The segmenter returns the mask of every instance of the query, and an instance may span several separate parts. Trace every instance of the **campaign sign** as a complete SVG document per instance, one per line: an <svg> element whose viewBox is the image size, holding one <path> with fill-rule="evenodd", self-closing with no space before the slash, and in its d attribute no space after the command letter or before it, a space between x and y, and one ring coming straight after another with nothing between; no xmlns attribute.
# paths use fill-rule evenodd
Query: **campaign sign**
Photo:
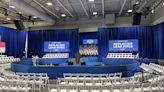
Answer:
<svg viewBox="0 0 164 92"><path fill-rule="evenodd" d="M83 42L83 44L97 44L97 42L98 44L97 39L84 39Z"/></svg>
<svg viewBox="0 0 164 92"><path fill-rule="evenodd" d="M44 52L69 52L69 42L65 41L48 41L44 42Z"/></svg>
<svg viewBox="0 0 164 92"><path fill-rule="evenodd" d="M109 40L109 51L114 52L137 52L138 50L138 40L136 39L132 39L128 40Z"/></svg>
<svg viewBox="0 0 164 92"><path fill-rule="evenodd" d="M6 51L6 43L4 42L0 42L0 53L5 53Z"/></svg>

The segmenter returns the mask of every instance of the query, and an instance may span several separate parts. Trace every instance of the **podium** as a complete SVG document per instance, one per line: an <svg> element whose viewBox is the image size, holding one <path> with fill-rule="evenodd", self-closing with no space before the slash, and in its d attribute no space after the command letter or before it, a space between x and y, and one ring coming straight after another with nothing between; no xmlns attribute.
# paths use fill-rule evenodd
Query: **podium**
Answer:
<svg viewBox="0 0 164 92"><path fill-rule="evenodd" d="M75 58L76 64L80 64L80 57L77 57Z"/></svg>

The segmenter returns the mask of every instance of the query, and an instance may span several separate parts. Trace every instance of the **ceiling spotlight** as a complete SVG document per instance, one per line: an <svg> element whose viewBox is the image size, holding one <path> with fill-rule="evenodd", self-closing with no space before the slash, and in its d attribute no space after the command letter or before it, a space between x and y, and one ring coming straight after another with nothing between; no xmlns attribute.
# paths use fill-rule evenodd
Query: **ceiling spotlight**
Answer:
<svg viewBox="0 0 164 92"><path fill-rule="evenodd" d="M130 13L134 10L129 10L126 12Z"/></svg>
<svg viewBox="0 0 164 92"><path fill-rule="evenodd" d="M139 3L139 1L138 1L134 4L138 5Z"/></svg>
<svg viewBox="0 0 164 92"><path fill-rule="evenodd" d="M154 9L152 9L151 13L154 13Z"/></svg>
<svg viewBox="0 0 164 92"><path fill-rule="evenodd" d="M66 14L61 14L62 17L66 17Z"/></svg>
<svg viewBox="0 0 164 92"><path fill-rule="evenodd" d="M12 6L8 6L11 8L15 8L15 6L11 5Z"/></svg>
<svg viewBox="0 0 164 92"><path fill-rule="evenodd" d="M36 19L38 17L34 16L32 18Z"/></svg>
<svg viewBox="0 0 164 92"><path fill-rule="evenodd" d="M45 3L50 6L52 6L52 3L50 2Z"/></svg>
<svg viewBox="0 0 164 92"><path fill-rule="evenodd" d="M97 12L93 12L93 15L97 15Z"/></svg>
<svg viewBox="0 0 164 92"><path fill-rule="evenodd" d="M94 0L89 0L89 2L94 2Z"/></svg>
<svg viewBox="0 0 164 92"><path fill-rule="evenodd" d="M6 18L8 20L12 20L10 18Z"/></svg>

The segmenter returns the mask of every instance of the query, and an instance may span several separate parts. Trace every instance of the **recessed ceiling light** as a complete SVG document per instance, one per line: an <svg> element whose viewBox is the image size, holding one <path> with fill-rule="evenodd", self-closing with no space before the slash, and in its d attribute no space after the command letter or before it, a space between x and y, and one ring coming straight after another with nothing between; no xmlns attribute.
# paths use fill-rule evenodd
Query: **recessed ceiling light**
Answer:
<svg viewBox="0 0 164 92"><path fill-rule="evenodd" d="M9 6L11 8L15 8L15 6L11 6L13 5Z"/></svg>
<svg viewBox="0 0 164 92"><path fill-rule="evenodd" d="M53 4L50 2L45 3L50 6Z"/></svg>
<svg viewBox="0 0 164 92"><path fill-rule="evenodd" d="M8 20L12 20L10 18L6 18Z"/></svg>
<svg viewBox="0 0 164 92"><path fill-rule="evenodd" d="M35 19L38 17L34 16L32 17Z"/></svg>
<svg viewBox="0 0 164 92"><path fill-rule="evenodd" d="M93 12L93 15L97 15L97 12Z"/></svg>
<svg viewBox="0 0 164 92"><path fill-rule="evenodd" d="M94 0L89 0L89 2L94 2Z"/></svg>
<svg viewBox="0 0 164 92"><path fill-rule="evenodd" d="M61 14L62 17L66 17L66 14Z"/></svg>
<svg viewBox="0 0 164 92"><path fill-rule="evenodd" d="M127 12L131 13L133 10L128 10Z"/></svg>

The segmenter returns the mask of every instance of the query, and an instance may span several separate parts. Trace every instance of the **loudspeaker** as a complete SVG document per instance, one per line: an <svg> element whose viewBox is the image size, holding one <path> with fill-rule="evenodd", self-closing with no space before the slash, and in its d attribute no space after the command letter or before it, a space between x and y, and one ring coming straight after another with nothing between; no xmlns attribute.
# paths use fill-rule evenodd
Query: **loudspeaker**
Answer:
<svg viewBox="0 0 164 92"><path fill-rule="evenodd" d="M140 25L141 19L141 13L134 13L133 16L133 25Z"/></svg>
<svg viewBox="0 0 164 92"><path fill-rule="evenodd" d="M25 28L22 21L20 20L14 20L14 23L18 31L19 30L24 30Z"/></svg>

